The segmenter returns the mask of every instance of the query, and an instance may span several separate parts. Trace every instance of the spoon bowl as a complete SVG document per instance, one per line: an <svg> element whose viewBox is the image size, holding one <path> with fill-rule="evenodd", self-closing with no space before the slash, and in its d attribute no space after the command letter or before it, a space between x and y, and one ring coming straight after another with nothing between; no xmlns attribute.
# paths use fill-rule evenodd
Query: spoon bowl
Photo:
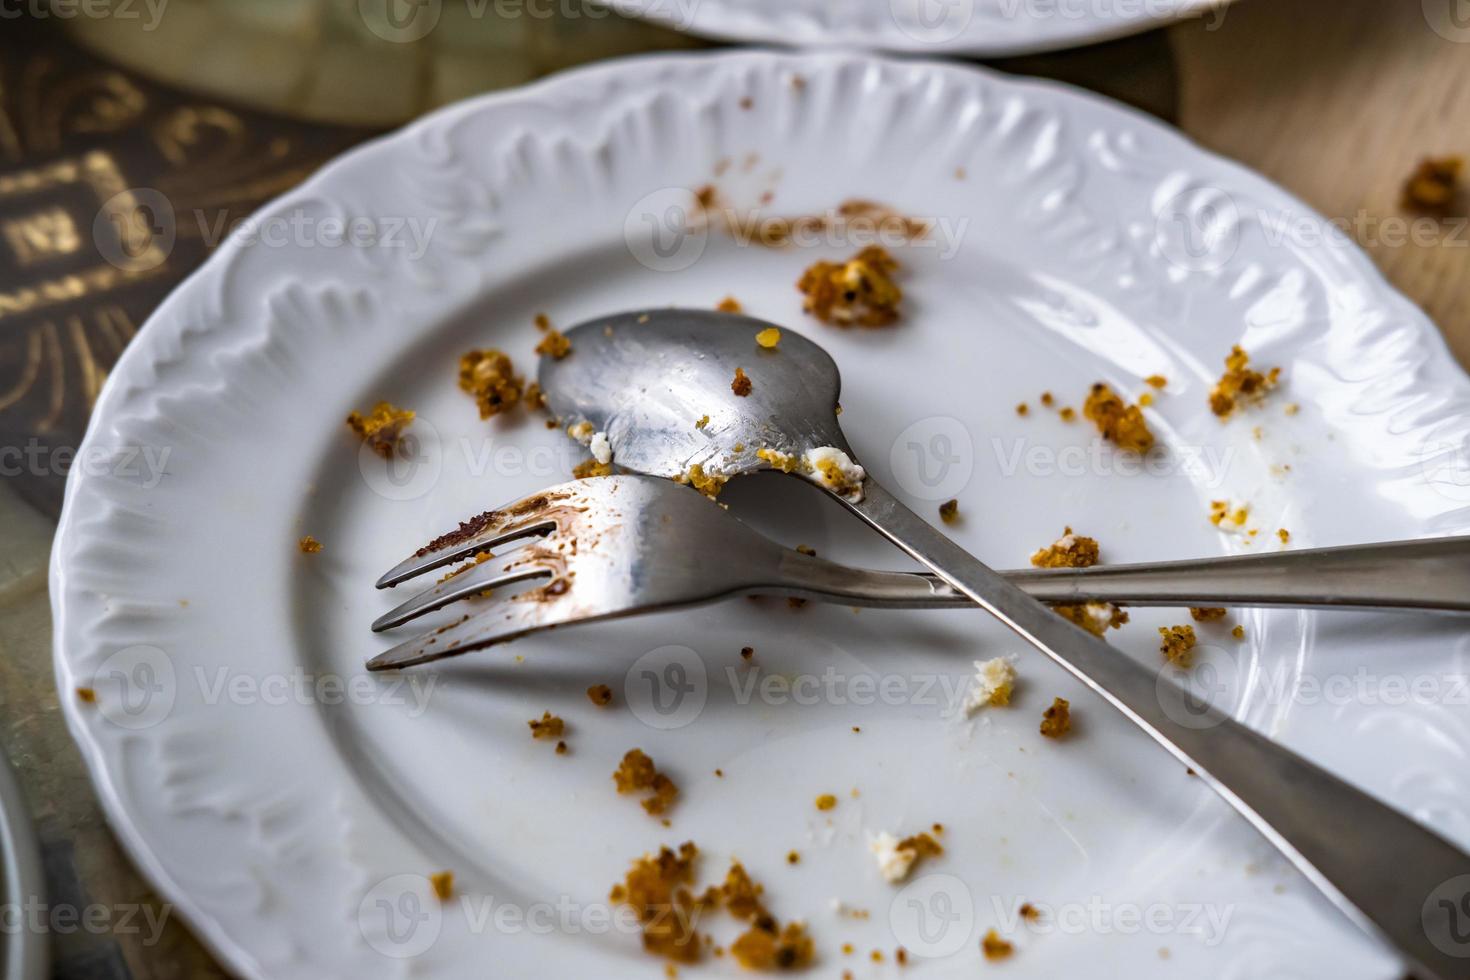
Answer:
<svg viewBox="0 0 1470 980"><path fill-rule="evenodd" d="M836 421L841 382L837 365L824 349L793 331L781 330L777 346L763 347L755 337L776 325L751 317L705 310L663 309L622 313L587 321L567 331L573 353L561 359L543 357L537 377L553 414L585 443L595 432L605 432L615 463L629 470L674 479L686 479L695 465L710 477L725 478L772 467L771 458L801 461L808 453L828 446L850 457L850 449ZM732 387L738 367L749 380L749 392L740 396Z"/></svg>

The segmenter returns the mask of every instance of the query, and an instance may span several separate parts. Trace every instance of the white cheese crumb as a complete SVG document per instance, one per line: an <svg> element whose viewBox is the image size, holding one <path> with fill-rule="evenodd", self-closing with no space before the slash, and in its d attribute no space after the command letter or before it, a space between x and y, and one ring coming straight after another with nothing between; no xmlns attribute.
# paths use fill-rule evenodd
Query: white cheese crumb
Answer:
<svg viewBox="0 0 1470 980"><path fill-rule="evenodd" d="M873 854L884 879L890 883L900 883L906 878L918 855L912 848L899 848L900 839L887 832L882 832L876 835L869 835L869 850Z"/></svg>
<svg viewBox="0 0 1470 980"><path fill-rule="evenodd" d="M964 703L964 710L968 716L989 705L1001 706L1008 705L1016 677L1012 657L1003 656L984 661L974 661L975 674L973 683Z"/></svg>
<svg viewBox="0 0 1470 980"><path fill-rule="evenodd" d="M802 471L809 479L838 493L855 502L862 500L863 494L862 485L867 473L843 451L834 447L827 446L808 450L802 458Z"/></svg>
<svg viewBox="0 0 1470 980"><path fill-rule="evenodd" d="M598 431L590 437L589 448L592 455L599 464L605 465L611 462L612 452L606 432Z"/></svg>

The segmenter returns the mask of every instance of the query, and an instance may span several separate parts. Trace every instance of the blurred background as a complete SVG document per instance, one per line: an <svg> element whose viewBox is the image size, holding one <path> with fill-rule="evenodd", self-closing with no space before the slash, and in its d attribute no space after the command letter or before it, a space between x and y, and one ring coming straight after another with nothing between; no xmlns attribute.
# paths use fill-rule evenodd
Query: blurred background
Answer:
<svg viewBox="0 0 1470 980"><path fill-rule="evenodd" d="M167 912L114 843L59 713L52 678L45 566L65 478L97 394L121 351L168 291L205 259L221 233L343 150L456 99L520 84L575 65L634 53L707 49L712 43L568 0L391 0L437 8L430 30L405 27L380 0L0 0L0 747L19 773L19 792L0 790L34 822L46 887L54 904L128 903ZM1050 77L1092 89L1175 124L1195 139L1282 184L1358 240L1395 284L1439 323L1461 363L1470 362L1470 237L1459 195L1427 215L1405 200L1405 184L1421 160L1463 154L1470 108L1470 26L1454 19L1457 0L1387 3L1382 0L1243 0L1199 18L1075 50L984 62L992 69ZM53 973L61 978L155 978L223 975L178 920L168 918L161 934L51 930ZM98 261L92 227L101 201L121 192L164 200L174 213L208 213L210 225L178 222L167 254L133 275Z"/></svg>

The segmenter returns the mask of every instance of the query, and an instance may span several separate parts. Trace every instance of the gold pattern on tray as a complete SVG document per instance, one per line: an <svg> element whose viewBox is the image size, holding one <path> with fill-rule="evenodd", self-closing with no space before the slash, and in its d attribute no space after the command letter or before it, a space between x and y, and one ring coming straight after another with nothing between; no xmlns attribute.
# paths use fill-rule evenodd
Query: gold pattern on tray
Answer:
<svg viewBox="0 0 1470 980"><path fill-rule="evenodd" d="M325 159L370 134L363 130L308 125L218 105L167 89L83 53L42 23L8 21L0 45L0 447L17 446L39 463L14 483L22 493L48 510L58 505L65 466L58 463L78 444L93 403L118 356L152 308L256 207L299 183Z"/></svg>

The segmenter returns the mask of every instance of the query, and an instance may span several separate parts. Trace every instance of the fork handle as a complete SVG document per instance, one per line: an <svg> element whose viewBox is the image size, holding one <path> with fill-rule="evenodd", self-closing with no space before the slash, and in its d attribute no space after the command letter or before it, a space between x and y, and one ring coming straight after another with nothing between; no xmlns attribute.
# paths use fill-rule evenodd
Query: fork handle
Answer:
<svg viewBox="0 0 1470 980"><path fill-rule="evenodd" d="M1164 671L1152 670L1069 623L973 557L868 478L859 503L832 494L881 533L983 607L1117 708L1201 777L1251 823L1356 924L1388 940L1422 977L1455 980L1470 975L1470 941L1463 916L1470 907L1470 856L1424 826L1234 720L1172 682Z"/></svg>
<svg viewBox="0 0 1470 980"><path fill-rule="evenodd" d="M1050 603L1115 602L1141 606L1162 605L1265 606L1432 610L1470 612L1470 535L1240 556L1070 569L1026 569L1001 573L1033 598ZM791 551L781 569L798 594L845 604L906 608L970 606L973 602L933 573L857 570Z"/></svg>

